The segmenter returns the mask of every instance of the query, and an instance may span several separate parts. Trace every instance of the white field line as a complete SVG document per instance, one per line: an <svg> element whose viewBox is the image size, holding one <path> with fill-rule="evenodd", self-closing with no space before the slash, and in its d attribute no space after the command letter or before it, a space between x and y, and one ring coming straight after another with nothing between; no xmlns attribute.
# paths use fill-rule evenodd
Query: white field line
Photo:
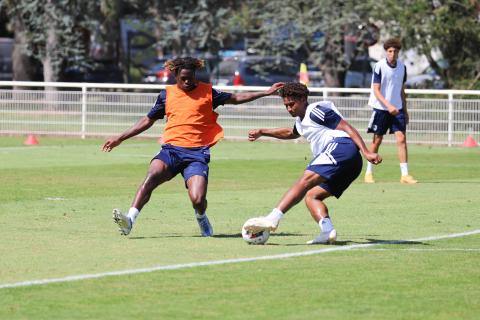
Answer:
<svg viewBox="0 0 480 320"><path fill-rule="evenodd" d="M314 250L272 255L247 258L243 258L196 262L180 264L157 266L146 268L131 269L108 272L92 274L84 274L68 276L60 278L54 278L34 280L12 283L0 284L0 289L22 287L55 283L59 283L101 278L111 276L115 276L136 274L167 270L174 270L199 267L257 261L282 259L296 257L307 256L338 251L347 251L355 249L359 249L388 244L402 244L411 242L426 241L432 241L452 238L463 237L471 235L480 234L480 229L459 233L426 237L408 240L396 240L373 243L342 246L335 246Z"/></svg>

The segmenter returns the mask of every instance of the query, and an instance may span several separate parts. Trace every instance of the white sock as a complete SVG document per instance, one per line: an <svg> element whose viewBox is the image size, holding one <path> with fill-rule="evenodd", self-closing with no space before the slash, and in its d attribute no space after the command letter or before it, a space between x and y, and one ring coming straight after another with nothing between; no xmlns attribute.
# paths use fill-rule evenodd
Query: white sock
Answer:
<svg viewBox="0 0 480 320"><path fill-rule="evenodd" d="M408 175L408 164L406 163L400 163L401 175L404 176Z"/></svg>
<svg viewBox="0 0 480 320"><path fill-rule="evenodd" d="M278 223L282 218L284 214L283 212L276 208L275 208L265 217L268 219L278 225Z"/></svg>
<svg viewBox="0 0 480 320"><path fill-rule="evenodd" d="M322 232L328 232L332 230L333 229L333 225L330 219L331 218L323 218L319 221L319 225L320 227Z"/></svg>
<svg viewBox="0 0 480 320"><path fill-rule="evenodd" d="M373 164L371 162L367 162L366 174L372 174L373 172Z"/></svg>
<svg viewBox="0 0 480 320"><path fill-rule="evenodd" d="M138 216L140 212L137 208L131 207L128 212L127 217L129 217L132 223L133 224Z"/></svg>

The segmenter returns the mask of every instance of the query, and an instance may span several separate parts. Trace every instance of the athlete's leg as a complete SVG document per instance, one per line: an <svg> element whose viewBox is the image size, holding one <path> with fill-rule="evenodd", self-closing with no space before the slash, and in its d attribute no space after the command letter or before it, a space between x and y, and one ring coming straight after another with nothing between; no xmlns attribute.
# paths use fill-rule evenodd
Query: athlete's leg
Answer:
<svg viewBox="0 0 480 320"><path fill-rule="evenodd" d="M305 197L305 201L306 205L309 210L312 217L317 223L324 218L329 218L328 209L323 200L331 196L329 192L318 186L313 187L315 188L310 189L307 193Z"/></svg>
<svg viewBox="0 0 480 320"><path fill-rule="evenodd" d="M166 164L162 161L158 159L153 159L151 163L146 176L143 182L139 187L132 203L132 207L137 209L140 211L143 207L149 200L154 189L161 184L169 180L173 177Z"/></svg>
<svg viewBox="0 0 480 320"><path fill-rule="evenodd" d="M401 131L397 131L393 134L395 134L396 141L398 152L398 156L400 163L407 163L408 161L408 154L406 138L406 133Z"/></svg>
<svg viewBox="0 0 480 320"><path fill-rule="evenodd" d="M303 175L287 192L282 198L276 208L282 212L285 213L303 199L306 193L311 189L316 186L325 181L323 177L318 174L314 172L306 169Z"/></svg>
<svg viewBox="0 0 480 320"><path fill-rule="evenodd" d="M122 213L119 209L113 209L113 220L118 225L120 233L127 236L130 232L140 211L147 202L149 201L152 191L160 184L171 179L173 175L168 169L166 164L162 161L154 158L151 163L145 179L138 189L134 198L132 205L127 214Z"/></svg>
<svg viewBox="0 0 480 320"><path fill-rule="evenodd" d="M190 177L187 181L188 192L192 205L196 212L200 214L204 214L206 210L207 206L207 201L206 197L207 191L207 180L204 176L195 175Z"/></svg>
<svg viewBox="0 0 480 320"><path fill-rule="evenodd" d="M207 202L206 196L207 192L207 180L205 176L193 175L187 181L188 193L193 207L195 211L196 218L201 231L201 235L205 237L209 237L213 235L213 229L206 214Z"/></svg>

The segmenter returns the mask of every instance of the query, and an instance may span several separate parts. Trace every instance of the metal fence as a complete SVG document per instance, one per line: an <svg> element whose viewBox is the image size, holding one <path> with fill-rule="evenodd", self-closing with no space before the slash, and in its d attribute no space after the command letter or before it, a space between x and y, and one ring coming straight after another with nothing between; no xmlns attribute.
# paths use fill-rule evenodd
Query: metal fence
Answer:
<svg viewBox="0 0 480 320"><path fill-rule="evenodd" d="M123 131L132 125L141 117L147 114L155 102L159 90L165 87L161 85L123 84L55 83L23 82L0 81L0 134L21 135L27 134L77 136L84 138L88 136L111 136ZM469 134L478 141L480 137L480 91L452 90L407 90L410 119L407 136L410 143L435 144L451 146L461 144ZM280 98L276 96L268 96L246 104L221 106L216 110L220 114L219 121L224 128L226 139L245 139L249 128L293 127L293 120L285 110ZM371 108L367 106L369 89L323 88L310 88L311 94L308 102L313 102L327 99L333 101L346 119L367 139L366 129L371 113ZM165 122L161 120L153 127L141 135L145 137L160 137ZM217 86L219 90L231 92L265 90L267 87L235 87ZM391 142L395 140L390 136L385 136L385 142Z"/></svg>

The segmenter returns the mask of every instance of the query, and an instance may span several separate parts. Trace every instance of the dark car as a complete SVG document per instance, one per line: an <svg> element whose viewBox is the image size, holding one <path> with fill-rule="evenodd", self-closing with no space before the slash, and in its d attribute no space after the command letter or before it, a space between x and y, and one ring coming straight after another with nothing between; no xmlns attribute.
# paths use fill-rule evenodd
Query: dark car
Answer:
<svg viewBox="0 0 480 320"><path fill-rule="evenodd" d="M123 83L123 73L116 63L112 62L96 62L91 66L76 66L67 68L64 72L64 81L69 82L76 82L99 83Z"/></svg>
<svg viewBox="0 0 480 320"><path fill-rule="evenodd" d="M142 80L143 83L158 84L175 84L176 82L175 75L164 67L165 62L173 57L166 57L164 58L158 58L156 62L150 68L143 77ZM196 72L196 79L200 81L208 83L210 80L212 70L218 61L218 58L212 57L205 58L201 57L197 58L204 60L205 64L205 68L197 69Z"/></svg>
<svg viewBox="0 0 480 320"><path fill-rule="evenodd" d="M378 61L374 59L367 56L359 56L354 59L346 73L344 83L344 87L349 88L369 88L371 85L372 76L372 72L374 65Z"/></svg>
<svg viewBox="0 0 480 320"><path fill-rule="evenodd" d="M287 57L259 56L243 56L241 57L229 57L222 60L212 73L212 83L215 85L235 85L258 86L269 86L276 82L290 82L298 80L298 74L299 66L294 60Z"/></svg>

